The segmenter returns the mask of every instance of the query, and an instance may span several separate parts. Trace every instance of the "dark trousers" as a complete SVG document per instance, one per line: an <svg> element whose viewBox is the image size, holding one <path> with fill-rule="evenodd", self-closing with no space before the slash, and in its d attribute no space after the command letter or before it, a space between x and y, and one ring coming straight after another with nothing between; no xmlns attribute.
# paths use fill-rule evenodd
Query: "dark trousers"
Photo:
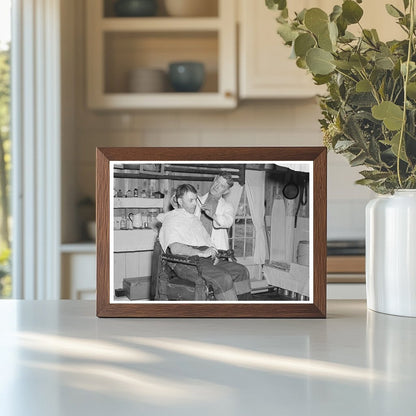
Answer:
<svg viewBox="0 0 416 416"><path fill-rule="evenodd" d="M199 266L202 276L213 289L216 300L238 300L236 295L248 294L251 290L249 278L249 273L246 267L238 263L230 262L221 259L215 266L211 258L200 258ZM175 272L179 277L196 282L198 278L198 270L193 266L181 264L176 264L174 268Z"/></svg>

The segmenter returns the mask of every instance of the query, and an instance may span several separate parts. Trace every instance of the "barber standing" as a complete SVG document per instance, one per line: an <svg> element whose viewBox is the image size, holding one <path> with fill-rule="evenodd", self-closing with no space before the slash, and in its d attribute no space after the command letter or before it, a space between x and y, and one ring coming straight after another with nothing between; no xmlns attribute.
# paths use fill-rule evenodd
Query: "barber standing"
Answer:
<svg viewBox="0 0 416 416"><path fill-rule="evenodd" d="M210 236L215 247L220 250L229 250L228 234L228 230L234 223L234 209L232 205L223 198L230 190L234 182L231 174L227 172L222 172L214 178L208 193L198 198L201 203L196 206L195 214L200 220ZM164 213L169 212L169 206L178 207L173 197L165 198L164 209ZM163 223L165 214L159 214L158 220Z"/></svg>
<svg viewBox="0 0 416 416"><path fill-rule="evenodd" d="M228 250L229 246L228 237L228 229L234 224L234 207L223 198L230 190L234 182L231 174L227 172L222 172L214 178L208 193L199 198L202 204L196 208L195 215L199 216L202 223L210 236L213 243L216 248L222 250Z"/></svg>

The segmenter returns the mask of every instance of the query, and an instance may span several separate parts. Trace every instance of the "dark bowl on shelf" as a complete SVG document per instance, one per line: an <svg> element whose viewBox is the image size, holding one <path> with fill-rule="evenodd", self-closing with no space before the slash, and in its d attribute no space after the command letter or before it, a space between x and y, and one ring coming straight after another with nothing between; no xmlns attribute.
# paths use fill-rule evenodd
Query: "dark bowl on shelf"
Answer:
<svg viewBox="0 0 416 416"><path fill-rule="evenodd" d="M176 62L170 63L169 68L169 79L174 90L178 92L196 92L200 90L204 82L205 78L205 69L203 63L199 62L183 61L185 62Z"/></svg>
<svg viewBox="0 0 416 416"><path fill-rule="evenodd" d="M157 0L118 0L114 5L114 9L116 16L123 17L146 17L155 16L157 12Z"/></svg>

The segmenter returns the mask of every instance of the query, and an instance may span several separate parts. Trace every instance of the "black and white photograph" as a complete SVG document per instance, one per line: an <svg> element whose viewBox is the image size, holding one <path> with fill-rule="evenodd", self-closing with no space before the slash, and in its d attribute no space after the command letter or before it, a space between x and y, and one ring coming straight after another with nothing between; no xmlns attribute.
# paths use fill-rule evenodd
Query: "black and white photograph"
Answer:
<svg viewBox="0 0 416 416"><path fill-rule="evenodd" d="M192 302L311 303L313 299L313 255L312 251L313 213L310 197L313 193L312 185L313 163L309 161L234 162L196 161L175 162L151 161L110 161L110 246L110 303L173 302Z"/></svg>

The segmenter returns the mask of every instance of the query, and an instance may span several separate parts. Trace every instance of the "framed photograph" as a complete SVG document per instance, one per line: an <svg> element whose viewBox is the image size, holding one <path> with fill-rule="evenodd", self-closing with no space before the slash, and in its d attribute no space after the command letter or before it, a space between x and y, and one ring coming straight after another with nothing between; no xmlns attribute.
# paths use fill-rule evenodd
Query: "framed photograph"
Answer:
<svg viewBox="0 0 416 416"><path fill-rule="evenodd" d="M97 218L97 317L169 317L324 318L326 314L326 215L327 209L326 186L326 147L162 148L97 148L96 183Z"/></svg>

